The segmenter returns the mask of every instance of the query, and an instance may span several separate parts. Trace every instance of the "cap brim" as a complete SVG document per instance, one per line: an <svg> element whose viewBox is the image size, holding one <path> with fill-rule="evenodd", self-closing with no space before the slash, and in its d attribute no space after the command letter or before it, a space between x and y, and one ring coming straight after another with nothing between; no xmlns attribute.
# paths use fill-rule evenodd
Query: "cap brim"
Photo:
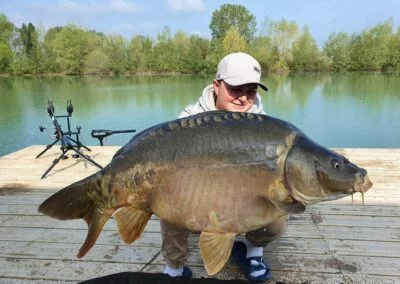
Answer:
<svg viewBox="0 0 400 284"><path fill-rule="evenodd" d="M232 86L238 86L248 84L258 84L263 90L268 91L268 88L262 83L258 81L251 79L243 78L226 78L221 80L225 81L228 84Z"/></svg>

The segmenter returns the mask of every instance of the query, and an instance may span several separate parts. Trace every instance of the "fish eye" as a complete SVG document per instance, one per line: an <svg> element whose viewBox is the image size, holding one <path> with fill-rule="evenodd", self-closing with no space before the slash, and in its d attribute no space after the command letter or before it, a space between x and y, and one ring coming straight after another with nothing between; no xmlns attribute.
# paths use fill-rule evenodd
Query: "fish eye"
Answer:
<svg viewBox="0 0 400 284"><path fill-rule="evenodd" d="M336 160L332 160L331 164L334 169L339 169L341 166L340 162Z"/></svg>

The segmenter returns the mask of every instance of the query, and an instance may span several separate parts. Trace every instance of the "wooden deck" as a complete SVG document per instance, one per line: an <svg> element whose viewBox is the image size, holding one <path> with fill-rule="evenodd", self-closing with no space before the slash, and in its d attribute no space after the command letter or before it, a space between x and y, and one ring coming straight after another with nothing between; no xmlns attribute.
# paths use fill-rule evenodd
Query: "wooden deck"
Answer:
<svg viewBox="0 0 400 284"><path fill-rule="evenodd" d="M0 283L39 283L68 282L75 283L79 281L124 271L160 272L164 264L160 249L161 242L158 219L154 217L148 224L142 237L132 245L125 245L119 237L115 222L112 218L106 225L93 249L82 259L76 260L75 256L87 233L86 225L83 220L60 221L49 218L38 213L37 206L55 191L98 170L97 168L84 160L71 158L60 161L44 180L40 180L41 176L60 152L55 146L39 159L34 158L45 146L32 146L0 158ZM374 187L365 195L365 206L361 205L361 197L356 195L354 205L350 197L309 207L305 213L290 216L288 232L278 241L265 248L265 256L273 271L273 283L279 281L290 283L400 283L400 149L335 149L357 164L366 168ZM193 270L196 277L206 277L197 244L198 234L193 234L190 239L191 251L188 264ZM103 165L108 163L118 147L98 147L92 147L93 152L86 152L97 162ZM224 269L216 277L226 279L244 278L230 259Z"/></svg>

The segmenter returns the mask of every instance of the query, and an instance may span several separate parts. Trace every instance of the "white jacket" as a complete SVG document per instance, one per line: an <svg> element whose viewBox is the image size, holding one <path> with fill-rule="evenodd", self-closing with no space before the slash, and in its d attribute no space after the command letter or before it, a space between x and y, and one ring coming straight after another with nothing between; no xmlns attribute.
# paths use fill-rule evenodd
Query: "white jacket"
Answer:
<svg viewBox="0 0 400 284"><path fill-rule="evenodd" d="M205 87L199 100L195 104L189 105L182 111L178 118L181 118L200 113L209 111L213 111L217 110L215 105L213 84L212 84ZM261 97L257 92L256 100L253 105L247 112L251 113L260 114L266 114L263 109L263 106L261 102Z"/></svg>

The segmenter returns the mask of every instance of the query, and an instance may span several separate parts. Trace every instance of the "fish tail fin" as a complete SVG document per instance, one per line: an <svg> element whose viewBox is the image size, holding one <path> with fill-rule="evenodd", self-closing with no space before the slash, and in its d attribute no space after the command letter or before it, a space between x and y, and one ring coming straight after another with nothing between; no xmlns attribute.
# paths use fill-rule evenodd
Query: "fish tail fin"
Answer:
<svg viewBox="0 0 400 284"><path fill-rule="evenodd" d="M54 218L62 220L79 219L81 218L85 220L88 225L88 233L86 239L77 256L79 258L83 257L93 246L106 222L112 214L112 210L105 211L100 209L90 197L90 193L89 189L93 190L93 186L98 186L96 182L97 176L93 175L85 179L74 183L64 188L51 196L40 205L39 212Z"/></svg>
<svg viewBox="0 0 400 284"><path fill-rule="evenodd" d="M39 206L39 212L56 219L65 220L84 218L84 217L91 206L91 201L89 198L87 190L88 186L87 179L80 181L76 182L66 187L52 195Z"/></svg>
<svg viewBox="0 0 400 284"><path fill-rule="evenodd" d="M122 208L116 212L114 216L116 220L118 228L120 234L122 239L127 243L132 243L138 238L139 238L145 227L152 214L152 212L140 210L131 206L127 206Z"/></svg>

